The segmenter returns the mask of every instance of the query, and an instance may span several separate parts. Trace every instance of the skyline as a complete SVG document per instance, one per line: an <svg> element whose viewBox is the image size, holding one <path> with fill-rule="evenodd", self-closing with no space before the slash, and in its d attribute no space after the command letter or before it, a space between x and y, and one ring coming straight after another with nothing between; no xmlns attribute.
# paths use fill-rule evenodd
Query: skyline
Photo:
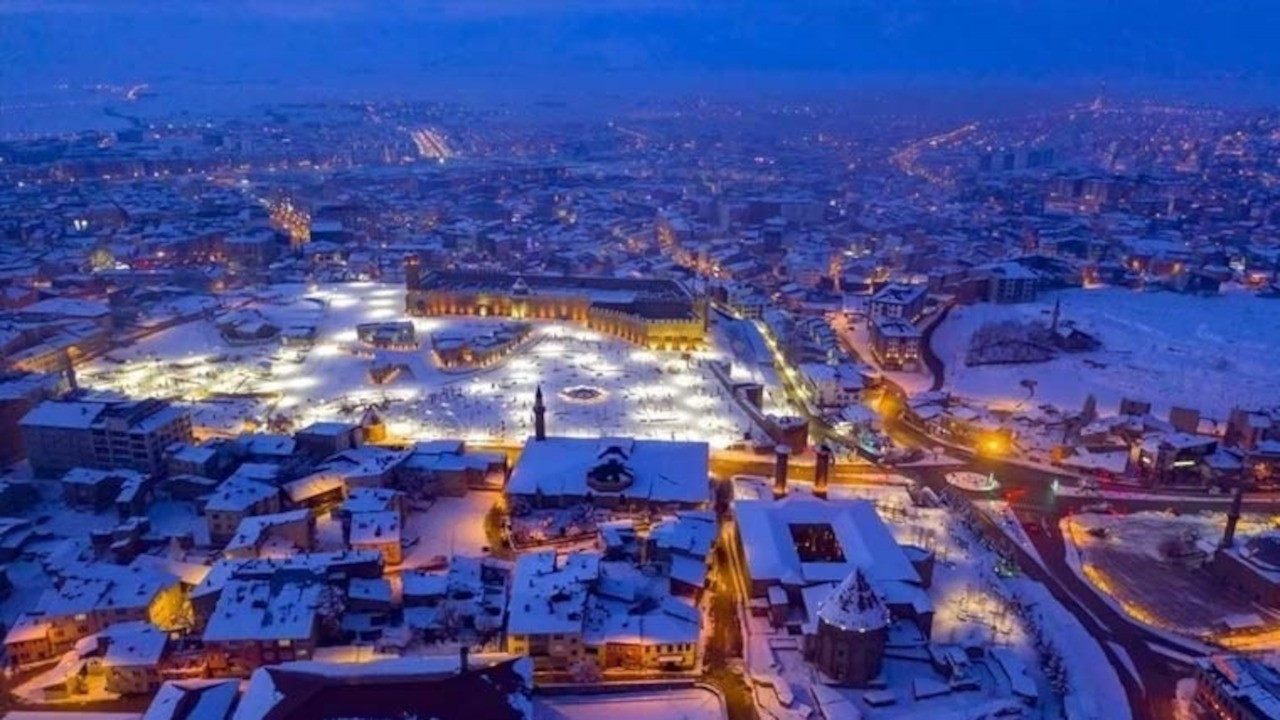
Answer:
<svg viewBox="0 0 1280 720"><path fill-rule="evenodd" d="M813 74L816 87L901 82L959 87L1028 86L1046 83L1153 88L1224 96L1274 90L1270 77L1280 76L1280 56L1268 43L1280 27L1280 10L1245 2L1218 3L1211 10L1198 3L1029 3L1011 2L815 4L800 9L781 3L736 3L706 7L674 2L413 2L225 3L189 2L160 8L130 0L94 3L9 1L0 3L0 40L6 67L0 80L14 91L54 82L140 82L167 77L206 83L239 82L308 83L348 90L451 76L501 85L504 79L530 78L539 92L558 92L556 80L607 76L621 86L661 92L692 76L704 88L714 88L717 75L763 78L778 77L777 87L793 86L797 75Z"/></svg>
<svg viewBox="0 0 1280 720"><path fill-rule="evenodd" d="M851 2L188 0L0 0L0 666L0 720L103 712L118 720L404 720L766 720L1280 720L1280 87L1279 10L1253 3L967 0Z"/></svg>

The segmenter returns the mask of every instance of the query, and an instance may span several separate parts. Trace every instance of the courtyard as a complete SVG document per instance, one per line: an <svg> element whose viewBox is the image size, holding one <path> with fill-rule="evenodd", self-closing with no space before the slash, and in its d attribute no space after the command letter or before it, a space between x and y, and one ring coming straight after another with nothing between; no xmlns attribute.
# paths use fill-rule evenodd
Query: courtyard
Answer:
<svg viewBox="0 0 1280 720"><path fill-rule="evenodd" d="M710 363L729 360L728 351L715 345L695 353L650 351L567 322L535 322L531 338L505 357L482 367L442 368L433 360L429 338L434 334L480 337L508 321L498 318L409 318L403 312L403 287L390 284L356 283L324 286L280 285L226 296L222 314L164 330L103 356L78 372L82 387L128 397L165 397L190 407L199 436L228 436L255 430L290 431L318 421L355 421L370 404L381 408L393 439L458 438L481 443L518 444L531 434L534 390L541 384L548 409L548 429L551 434L575 436L621 435L652 439L700 440L720 449L740 440L755 427L710 370ZM420 346L416 349L374 348L357 338L357 324L411 321ZM389 381L375 382L373 368L398 368ZM228 340L226 326L235 321L235 341ZM291 337L311 336L308 343L288 343Z"/></svg>

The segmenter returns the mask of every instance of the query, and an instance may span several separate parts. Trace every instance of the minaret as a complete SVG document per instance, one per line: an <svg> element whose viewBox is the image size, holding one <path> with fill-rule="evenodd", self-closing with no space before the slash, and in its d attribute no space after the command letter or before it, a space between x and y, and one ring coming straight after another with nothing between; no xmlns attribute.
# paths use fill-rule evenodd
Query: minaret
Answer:
<svg viewBox="0 0 1280 720"><path fill-rule="evenodd" d="M1052 312L1050 328L1050 332L1057 332L1060 318L1060 298L1054 300L1055 302Z"/></svg>
<svg viewBox="0 0 1280 720"><path fill-rule="evenodd" d="M1235 536L1236 530L1241 514L1244 491L1243 493L1243 488L1237 487L1233 492L1233 496L1228 515L1224 535L1220 544L1221 548L1227 549L1234 546Z"/></svg>
<svg viewBox="0 0 1280 720"><path fill-rule="evenodd" d="M816 460L814 474L814 493L816 497L827 498L827 493L832 455L830 448L824 443L818 445L816 449Z"/></svg>
<svg viewBox="0 0 1280 720"><path fill-rule="evenodd" d="M75 391L79 389L78 384L78 380L73 362L71 358L69 349L64 349L62 355L62 361L64 373L70 390Z"/></svg>
<svg viewBox="0 0 1280 720"><path fill-rule="evenodd" d="M540 383L536 389L535 396L535 400L533 408L535 428L535 440L543 442L546 438L545 415L546 410Z"/></svg>

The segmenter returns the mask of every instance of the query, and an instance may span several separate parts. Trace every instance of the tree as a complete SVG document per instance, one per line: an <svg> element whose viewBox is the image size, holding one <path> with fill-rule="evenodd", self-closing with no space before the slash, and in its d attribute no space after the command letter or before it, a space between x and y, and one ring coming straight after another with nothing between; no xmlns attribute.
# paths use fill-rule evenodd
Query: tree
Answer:
<svg viewBox="0 0 1280 720"><path fill-rule="evenodd" d="M320 628L322 636L329 638L338 638L342 635L341 624L342 618L346 611L346 597L340 589L333 585L326 584L320 594L318 613L320 620Z"/></svg>

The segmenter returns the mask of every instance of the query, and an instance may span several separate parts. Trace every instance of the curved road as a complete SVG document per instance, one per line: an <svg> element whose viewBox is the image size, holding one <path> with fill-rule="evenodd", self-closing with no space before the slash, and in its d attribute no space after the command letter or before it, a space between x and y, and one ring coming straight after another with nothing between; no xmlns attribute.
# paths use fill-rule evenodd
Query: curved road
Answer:
<svg viewBox="0 0 1280 720"><path fill-rule="evenodd" d="M1058 602L1070 612L1099 644L1123 685L1135 719L1158 720L1171 717L1177 680L1191 673L1174 659L1153 649L1159 647L1179 655L1196 655L1195 651L1142 627L1097 595L1095 591L1077 576L1066 560L1065 541L1057 526L1058 513L1037 507L1029 511L1015 511L1024 525L1040 529L1027 533L1044 565L1017 543L1010 543L1022 571L1030 578L1044 585ZM923 474L921 482L937 491L949 487L943 477L945 470L932 470ZM982 493L963 493L971 498Z"/></svg>

